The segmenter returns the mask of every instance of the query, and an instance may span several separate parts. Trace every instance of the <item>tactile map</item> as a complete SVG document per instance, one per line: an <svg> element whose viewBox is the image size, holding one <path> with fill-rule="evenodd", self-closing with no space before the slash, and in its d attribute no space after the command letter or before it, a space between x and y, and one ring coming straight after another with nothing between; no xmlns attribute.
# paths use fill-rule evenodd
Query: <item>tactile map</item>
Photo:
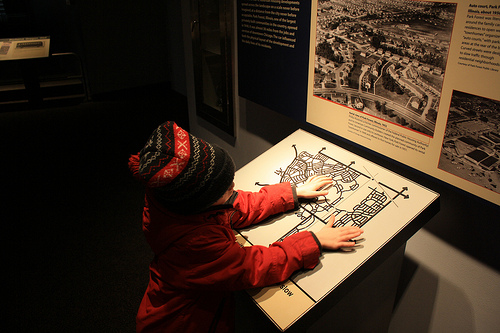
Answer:
<svg viewBox="0 0 500 333"><path fill-rule="evenodd" d="M309 230L313 231L321 229L328 221L331 215L335 216L335 227L351 225L358 226L364 229L363 240L354 251L344 251L324 252L317 267L311 270L297 272L287 281L278 285L248 291L257 304L276 325L280 330L285 330L341 283L434 201L438 198L438 194L333 144L302 130L298 130L236 172L235 181L236 189L258 191L263 185L289 181L298 187L314 174L330 175L334 181L329 188L329 194L310 201L301 201L299 209L276 217L255 226L237 231L238 239L242 245L268 245L300 231ZM282 311L285 303L288 311Z"/></svg>

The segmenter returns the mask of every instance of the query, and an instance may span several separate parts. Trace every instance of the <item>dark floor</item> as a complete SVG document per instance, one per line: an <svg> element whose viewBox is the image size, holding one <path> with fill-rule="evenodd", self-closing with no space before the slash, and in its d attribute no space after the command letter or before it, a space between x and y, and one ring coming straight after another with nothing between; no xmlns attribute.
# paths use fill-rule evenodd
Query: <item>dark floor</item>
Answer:
<svg viewBox="0 0 500 333"><path fill-rule="evenodd" d="M0 131L2 138L2 183L5 197L2 237L6 279L3 317L8 321L1 331L10 332L133 332L135 327L135 315L148 279L148 265L152 255L143 237L140 225L143 189L131 176L127 168L128 156L141 148L154 128L165 120L174 120L187 129L187 102L185 97L171 91L165 85L101 96L92 102L57 108L0 113Z"/></svg>

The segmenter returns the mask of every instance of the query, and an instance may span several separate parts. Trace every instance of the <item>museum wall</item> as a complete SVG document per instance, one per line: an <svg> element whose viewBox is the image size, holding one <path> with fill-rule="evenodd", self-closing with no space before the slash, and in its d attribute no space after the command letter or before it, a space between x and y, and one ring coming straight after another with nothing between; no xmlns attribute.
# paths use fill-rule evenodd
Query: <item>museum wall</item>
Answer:
<svg viewBox="0 0 500 333"><path fill-rule="evenodd" d="M395 309L391 331L441 332L445 331L464 332L494 332L500 324L500 319L494 312L500 305L500 301L497 296L500 292L500 278L496 247L494 242L499 230L498 223L499 207L398 163L306 124L300 123L278 113L242 98L236 98L235 118L236 138L230 138L210 124L196 116L194 100L194 86L190 39L189 4L182 3L184 43L187 89L190 113L190 128L193 133L228 150L233 157L238 169L300 127L337 144L436 191L441 194L441 210L426 226L408 241L405 262L401 277L401 288Z"/></svg>
<svg viewBox="0 0 500 333"><path fill-rule="evenodd" d="M113 0L107 1L87 0L83 1L69 0L1 0L0 5L0 38L9 38L50 36L50 53L76 53L84 70L89 96L138 87L172 82L172 88L178 92L185 94L185 78L182 49L182 34L175 31L181 29L180 3L176 1L154 1L144 2L127 0L123 1Z"/></svg>
<svg viewBox="0 0 500 333"><path fill-rule="evenodd" d="M93 95L161 83L169 82L176 91L185 94L185 79L182 53L177 52L182 46L182 35L175 31L180 25L180 16L169 13L178 13L180 5L177 1L155 1L151 2L129 1L103 1L87 0L71 3L78 8L77 18L80 22L80 31L83 49L82 54L85 59L88 75L89 95ZM107 38L101 38L102 30L107 32Z"/></svg>

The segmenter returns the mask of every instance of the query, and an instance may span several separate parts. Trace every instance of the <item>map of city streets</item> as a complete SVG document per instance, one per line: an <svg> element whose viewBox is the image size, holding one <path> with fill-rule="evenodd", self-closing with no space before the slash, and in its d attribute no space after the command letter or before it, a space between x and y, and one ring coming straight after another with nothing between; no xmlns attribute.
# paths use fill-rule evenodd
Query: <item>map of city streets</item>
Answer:
<svg viewBox="0 0 500 333"><path fill-rule="evenodd" d="M332 143L299 129L238 170L234 180L236 188L257 192L266 184L289 182L300 188L312 175L329 175L333 181L329 186L328 194L312 200L301 200L298 209L274 215L265 220L241 229L234 230L237 241L242 246L268 246L298 232L319 232L334 215L334 226L361 226L364 232L355 247L321 252L319 263L312 269L302 269L295 272L286 281L266 287L248 290L249 294L266 315L283 331L344 282L396 236L409 237L412 229L423 221L419 215L436 207L439 194Z"/></svg>
<svg viewBox="0 0 500 333"><path fill-rule="evenodd" d="M333 179L333 183L330 187L328 195L313 201L301 202L300 209L296 214L300 219L300 223L278 240L281 241L286 237L307 229L319 220L326 224L331 215L335 215L334 227L349 226L355 226L362 227L371 220L374 216L391 203L397 206L395 200L400 197L407 199L410 197L404 193L408 190L407 186L397 190L376 181L376 175L371 174L366 168L363 172L355 169L355 162L351 161L348 165L329 157L325 152L325 148L321 149L317 154L313 155L306 151L297 153L296 145L292 145L295 151L295 157L285 170L279 169L275 173L281 176L280 182L290 182L298 186L302 185L311 175L328 175ZM352 199L354 191L357 199ZM361 196L362 200L358 201Z"/></svg>

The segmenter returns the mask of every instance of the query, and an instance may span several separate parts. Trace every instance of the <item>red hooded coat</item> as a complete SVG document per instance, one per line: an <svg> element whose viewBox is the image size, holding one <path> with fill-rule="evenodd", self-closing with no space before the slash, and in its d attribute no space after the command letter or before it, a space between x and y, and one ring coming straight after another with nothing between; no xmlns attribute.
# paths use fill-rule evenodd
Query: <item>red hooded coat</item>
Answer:
<svg viewBox="0 0 500 333"><path fill-rule="evenodd" d="M147 192L143 216L143 230L147 240L155 255L150 265L150 280L137 315L137 332L231 332L234 328L234 317L230 291L266 286L284 281L295 271L303 268L312 269L319 261L320 249L314 235L308 231L298 233L267 247L261 246L241 247L236 241L232 228L242 228L259 222L272 215L296 208L297 202L294 188L288 182L262 188L260 192L237 191L227 203L200 214L192 215L177 215L166 210Z"/></svg>

